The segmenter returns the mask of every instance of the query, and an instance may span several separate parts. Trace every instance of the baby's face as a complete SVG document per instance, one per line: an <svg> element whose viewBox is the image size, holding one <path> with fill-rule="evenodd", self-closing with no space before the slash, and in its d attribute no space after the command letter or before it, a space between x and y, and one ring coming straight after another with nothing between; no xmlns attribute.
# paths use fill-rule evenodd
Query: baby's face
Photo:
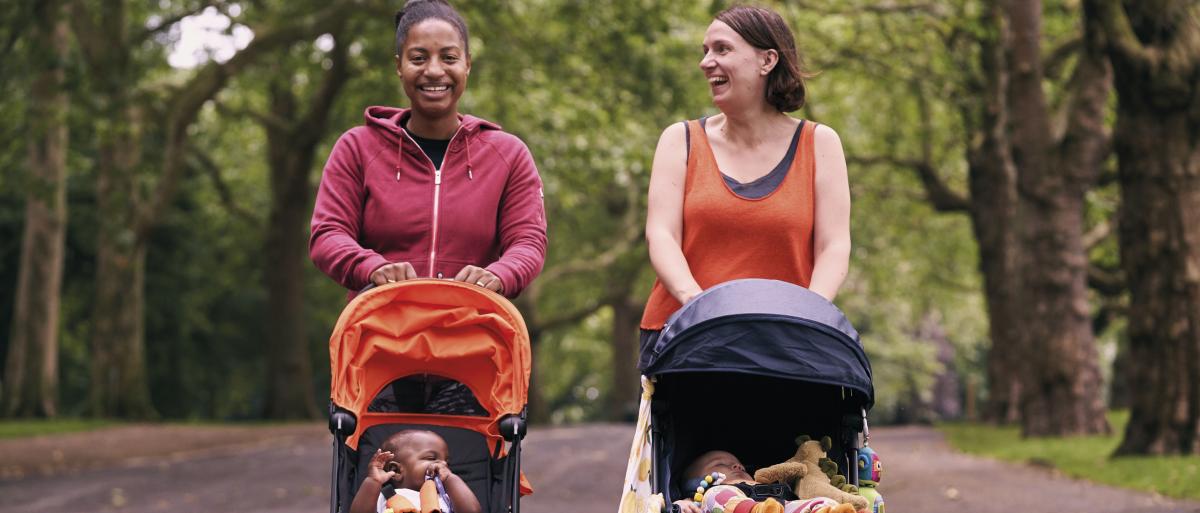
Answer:
<svg viewBox="0 0 1200 513"><path fill-rule="evenodd" d="M710 451L697 459L697 463L693 468L700 469L700 473L692 477L701 477L716 472L723 473L726 477L724 483L754 482L752 477L745 468L737 457L727 451Z"/></svg>
<svg viewBox="0 0 1200 513"><path fill-rule="evenodd" d="M440 463L445 464L448 458L448 446L442 438L432 433L419 432L410 435L394 457L392 461L402 468L402 472L397 475L395 479L399 481L395 483L399 487L417 490L424 482L427 468L434 463Z"/></svg>

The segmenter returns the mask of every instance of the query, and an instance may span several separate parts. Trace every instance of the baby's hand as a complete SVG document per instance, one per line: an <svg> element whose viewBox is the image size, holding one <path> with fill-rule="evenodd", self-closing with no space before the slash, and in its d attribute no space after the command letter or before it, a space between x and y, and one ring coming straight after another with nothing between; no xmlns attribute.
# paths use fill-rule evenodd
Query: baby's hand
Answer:
<svg viewBox="0 0 1200 513"><path fill-rule="evenodd" d="M675 505L679 506L682 513L704 513L700 506L693 501L684 499L685 500L678 500L674 502Z"/></svg>
<svg viewBox="0 0 1200 513"><path fill-rule="evenodd" d="M426 477L437 477L444 482L454 475L450 470L445 461L437 461L430 464L426 467Z"/></svg>
<svg viewBox="0 0 1200 513"><path fill-rule="evenodd" d="M378 449L369 462L368 474L367 478L373 480L382 485L390 481L395 474L393 471L385 471L384 467L395 455L389 451L383 451Z"/></svg>

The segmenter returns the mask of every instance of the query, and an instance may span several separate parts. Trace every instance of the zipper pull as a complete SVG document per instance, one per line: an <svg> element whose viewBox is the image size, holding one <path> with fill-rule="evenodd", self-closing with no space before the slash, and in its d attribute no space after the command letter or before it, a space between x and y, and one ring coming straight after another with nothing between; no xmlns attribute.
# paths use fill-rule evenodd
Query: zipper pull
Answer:
<svg viewBox="0 0 1200 513"><path fill-rule="evenodd" d="M397 169L395 178L397 182L400 181L400 173L399 169Z"/></svg>
<svg viewBox="0 0 1200 513"><path fill-rule="evenodd" d="M473 180L472 168L468 167L468 178L469 180Z"/></svg>
<svg viewBox="0 0 1200 513"><path fill-rule="evenodd" d="M439 185L441 184L442 174L441 170L436 170L435 173L435 185Z"/></svg>

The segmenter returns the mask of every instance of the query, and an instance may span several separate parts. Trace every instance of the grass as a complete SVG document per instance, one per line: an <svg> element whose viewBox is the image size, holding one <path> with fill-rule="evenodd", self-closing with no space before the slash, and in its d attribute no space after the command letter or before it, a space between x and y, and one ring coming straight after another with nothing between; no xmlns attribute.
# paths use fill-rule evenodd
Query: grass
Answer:
<svg viewBox="0 0 1200 513"><path fill-rule="evenodd" d="M938 426L952 446L963 452L1009 461L1052 467L1069 476L1105 484L1155 493L1170 497L1200 500L1200 456L1174 457L1133 457L1111 458L1111 454L1120 442L1128 416L1128 412L1113 412L1108 416L1114 432L1108 436L1092 436L1061 439L1021 439L1018 427L998 427L978 424L948 423Z"/></svg>
<svg viewBox="0 0 1200 513"><path fill-rule="evenodd" d="M44 419L36 420L6 420L0 421L0 439L25 437L39 435L58 434L87 431L114 425L114 421L106 420L84 419L73 419L67 418L48 420Z"/></svg>

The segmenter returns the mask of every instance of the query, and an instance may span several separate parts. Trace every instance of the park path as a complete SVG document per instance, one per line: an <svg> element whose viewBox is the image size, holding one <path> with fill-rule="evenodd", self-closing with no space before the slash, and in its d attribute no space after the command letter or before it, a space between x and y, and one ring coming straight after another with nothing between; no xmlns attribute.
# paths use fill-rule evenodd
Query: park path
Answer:
<svg viewBox="0 0 1200 513"><path fill-rule="evenodd" d="M321 425L303 424L265 427L188 426L124 426L77 434L0 440L0 513L123 512L207 513L212 512L278 513L320 513L327 510L330 454L329 437ZM885 474L880 488L892 513L1012 513L1108 513L1175 512L1200 513L1200 503L1179 501L1063 478L1049 470L967 456L951 451L937 432L924 426L874 429L872 443L884 460ZM614 513L629 448L631 425L597 424L571 427L534 429L524 451L524 469L536 488L535 495L522 501L524 513Z"/></svg>

